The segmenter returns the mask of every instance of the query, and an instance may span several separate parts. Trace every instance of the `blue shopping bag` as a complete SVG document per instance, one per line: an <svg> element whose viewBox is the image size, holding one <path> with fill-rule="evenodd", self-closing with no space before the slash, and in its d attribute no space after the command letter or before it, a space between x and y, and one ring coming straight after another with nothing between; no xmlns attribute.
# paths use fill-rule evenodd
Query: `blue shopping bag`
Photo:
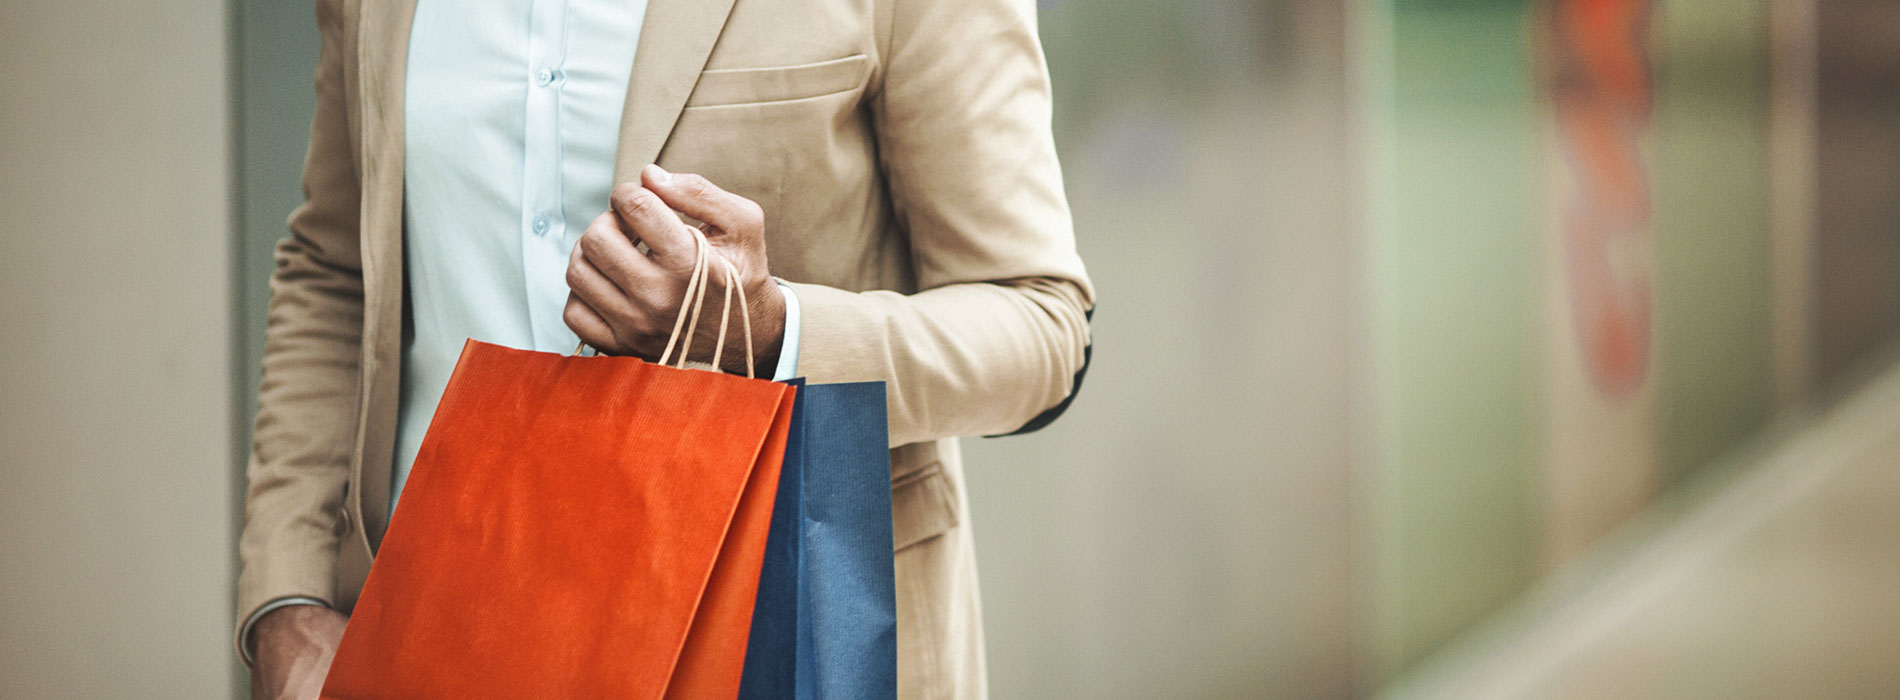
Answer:
<svg viewBox="0 0 1900 700"><path fill-rule="evenodd" d="M896 693L896 627L890 475L885 383L806 384L795 379L796 395L753 617L739 697L757 700L791 698L802 700L894 698Z"/></svg>

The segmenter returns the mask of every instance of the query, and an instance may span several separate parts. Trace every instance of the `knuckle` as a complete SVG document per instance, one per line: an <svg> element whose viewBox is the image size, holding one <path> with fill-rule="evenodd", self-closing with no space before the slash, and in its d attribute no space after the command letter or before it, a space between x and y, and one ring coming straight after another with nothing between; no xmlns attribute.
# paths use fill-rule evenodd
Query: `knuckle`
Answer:
<svg viewBox="0 0 1900 700"><path fill-rule="evenodd" d="M654 335L657 331L657 326L651 314L636 314L633 318L629 319L628 325L630 330L636 334L641 336Z"/></svg>
<svg viewBox="0 0 1900 700"><path fill-rule="evenodd" d="M638 311L641 316L651 315L658 312L659 308L653 302L655 297L644 285L628 294L628 303Z"/></svg>
<svg viewBox="0 0 1900 700"><path fill-rule="evenodd" d="M621 235L612 231L597 229L589 229L578 239L575 246L579 253L579 257L604 273L614 265L617 252L611 242L611 237Z"/></svg>
<svg viewBox="0 0 1900 700"><path fill-rule="evenodd" d="M600 252L600 246L604 243L607 233L604 228L597 226L591 226L585 230L577 241L575 247L586 255L593 255Z"/></svg>
<svg viewBox="0 0 1900 700"><path fill-rule="evenodd" d="M631 214L648 215L654 214L662 208L662 204L656 195L643 188L628 196L623 205Z"/></svg>
<svg viewBox="0 0 1900 700"><path fill-rule="evenodd" d="M620 328L610 328L613 343L624 351L636 349L640 346L640 339L637 334L624 331Z"/></svg>
<svg viewBox="0 0 1900 700"><path fill-rule="evenodd" d="M610 195L610 201L615 202L622 202L629 201L635 194L645 191L644 187L636 182L627 181L618 183L612 188Z"/></svg>
<svg viewBox="0 0 1900 700"><path fill-rule="evenodd" d="M671 318L673 310L664 304L656 304L652 297L640 299L636 304L638 321L641 325L642 332L650 334L659 332L665 325L664 318Z"/></svg>

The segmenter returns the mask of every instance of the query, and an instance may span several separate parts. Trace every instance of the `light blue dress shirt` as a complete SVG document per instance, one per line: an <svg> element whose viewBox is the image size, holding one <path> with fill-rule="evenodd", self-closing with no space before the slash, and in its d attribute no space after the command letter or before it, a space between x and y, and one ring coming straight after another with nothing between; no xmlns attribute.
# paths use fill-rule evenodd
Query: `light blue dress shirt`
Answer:
<svg viewBox="0 0 1900 700"><path fill-rule="evenodd" d="M512 0L469 3L423 0L417 4L409 45L405 86L404 244L413 335L404 348L399 417L390 500L392 511L466 339L549 352L570 352L579 341L561 317L569 291L564 277L572 246L593 218L607 209L625 97L646 5L645 0ZM794 377L797 361L799 310L793 291L781 284L786 300L785 334L775 379ZM247 626L268 611L290 604L322 604L311 598L285 598L265 606L247 620Z"/></svg>

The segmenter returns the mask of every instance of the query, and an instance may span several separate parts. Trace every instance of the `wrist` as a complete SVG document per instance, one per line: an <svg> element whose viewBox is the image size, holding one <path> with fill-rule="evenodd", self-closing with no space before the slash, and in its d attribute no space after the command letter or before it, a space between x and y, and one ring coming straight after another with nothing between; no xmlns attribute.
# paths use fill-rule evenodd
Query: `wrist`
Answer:
<svg viewBox="0 0 1900 700"><path fill-rule="evenodd" d="M238 642L238 651L241 659L246 666L255 664L255 629L260 620L269 614L284 607L297 606L314 606L328 609L328 605L325 601L307 596L288 596L270 601L254 610L245 620L239 631Z"/></svg>
<svg viewBox="0 0 1900 700"><path fill-rule="evenodd" d="M251 643L256 662L266 664L273 660L299 657L314 651L325 651L333 648L348 618L343 614L319 605L290 605L267 612L257 619L251 630Z"/></svg>
<svg viewBox="0 0 1900 700"><path fill-rule="evenodd" d="M749 295L750 302L749 316L752 332L752 354L754 366L754 377L769 378L773 376L784 343L786 310L784 291L774 279L767 277L762 285L757 285L758 290ZM726 370L741 372L746 370L745 359L743 355L745 339L742 335L738 341L740 345L738 355Z"/></svg>

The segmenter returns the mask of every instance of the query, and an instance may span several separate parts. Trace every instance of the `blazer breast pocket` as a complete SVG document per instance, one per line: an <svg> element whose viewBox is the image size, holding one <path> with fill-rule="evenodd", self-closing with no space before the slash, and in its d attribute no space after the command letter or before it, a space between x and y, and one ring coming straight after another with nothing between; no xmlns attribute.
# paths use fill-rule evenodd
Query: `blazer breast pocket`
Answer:
<svg viewBox="0 0 1900 700"><path fill-rule="evenodd" d="M847 92L858 88L863 82L869 63L868 55L859 54L848 57L798 65L754 68L710 69L702 72L686 104L687 109L789 102Z"/></svg>

